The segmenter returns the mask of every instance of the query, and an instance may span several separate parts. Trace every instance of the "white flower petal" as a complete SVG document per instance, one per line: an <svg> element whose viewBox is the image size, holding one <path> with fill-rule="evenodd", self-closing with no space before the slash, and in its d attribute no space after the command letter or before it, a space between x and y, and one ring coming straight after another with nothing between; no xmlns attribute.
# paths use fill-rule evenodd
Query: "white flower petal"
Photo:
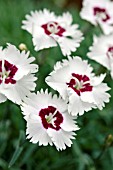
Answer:
<svg viewBox="0 0 113 170"><path fill-rule="evenodd" d="M2 92L8 99L17 104L21 104L22 100L24 100L26 96L27 96L31 93L29 92L32 91L35 89L36 85L34 82L36 79L33 75L28 75L22 78L22 79L15 83L17 84L13 85L8 85L8 87L4 88L2 86Z"/></svg>
<svg viewBox="0 0 113 170"><path fill-rule="evenodd" d="M102 82L106 76L106 74L101 74L101 75L93 77L94 78L90 81L91 85L95 86L101 84L99 83L103 83Z"/></svg>
<svg viewBox="0 0 113 170"><path fill-rule="evenodd" d="M0 103L5 102L7 99L8 98L4 95L0 93Z"/></svg>
<svg viewBox="0 0 113 170"><path fill-rule="evenodd" d="M59 45L64 56L72 54L70 53L75 51L76 51L76 50L80 45L80 43L81 39L79 38L80 39L77 38L73 39L65 37L60 37L62 38L58 38L57 41Z"/></svg>
<svg viewBox="0 0 113 170"><path fill-rule="evenodd" d="M113 15L112 11L113 7L113 2L112 2L109 0L105 1L107 0L100 0L102 1L95 0L89 1L91 0L83 0L83 7L80 13L81 18L82 18L92 23L92 24L97 26L99 24L102 29L104 33L104 34L108 35L107 34L113 33L113 24L112 26L113 20ZM100 13L100 16L99 14L97 15L94 14L94 8L96 7L101 9L105 9L106 12L109 17L110 18L105 21L104 22L101 14L103 13Z"/></svg>
<svg viewBox="0 0 113 170"><path fill-rule="evenodd" d="M33 57L29 57L29 52L22 51L20 54L20 52L14 45L8 44L7 48L4 49L0 48L1 54L1 61L2 65L0 66L2 71L1 74L0 83L0 87L1 95L5 96L3 100L4 101L6 100L5 97L12 101L13 102L19 104L21 104L22 100L32 92L30 91L34 91L36 86L35 80L36 82L37 78L33 75L38 71L38 65L31 63L36 59Z"/></svg>
<svg viewBox="0 0 113 170"><path fill-rule="evenodd" d="M71 140L71 139L75 138L72 136L76 134L72 131L74 131L79 129L77 125L76 124L75 118L68 114L67 108L67 104L59 97L59 99L55 94L53 97L51 93L48 93L48 90L45 91L45 93L42 89L41 92L37 92L37 94L32 94L28 96L31 98L26 98L25 102L23 103L22 104L21 108L25 119L27 122L27 127L26 134L28 135L27 138L30 139L31 142L35 143L39 142L39 145L43 145L45 146L49 144L52 145L52 143L55 145L58 150L61 150L66 149L66 146L70 147L72 143ZM56 108L55 112L54 113L51 113L50 106ZM55 116L56 113L56 118ZM40 107L40 111L39 109Z"/></svg>
<svg viewBox="0 0 113 170"><path fill-rule="evenodd" d="M85 102L80 99L82 98L75 93L73 93L73 94L69 96L69 100L68 109L69 113L73 116L77 116L79 113L80 116L84 114L85 110L87 112L91 110L93 109L91 108L95 108L94 104L89 102L89 100Z"/></svg>
<svg viewBox="0 0 113 170"><path fill-rule="evenodd" d="M26 134L28 135L27 137L28 139L31 138L30 142L35 143L39 143L39 146L43 145L46 146L49 144L52 145L52 143L51 139L48 135L46 131L42 125L42 122L41 124L39 117L38 119L38 114L36 118L36 115L34 120L34 115L31 115L30 113L30 117L27 121L27 127Z"/></svg>
<svg viewBox="0 0 113 170"><path fill-rule="evenodd" d="M66 23L67 25L71 25L73 20L72 17L72 15L68 12L64 13L63 14L63 15L58 17L57 20L58 22L62 24ZM67 23L67 21L68 21L68 22Z"/></svg>
<svg viewBox="0 0 113 170"><path fill-rule="evenodd" d="M106 75L107 74L102 74L99 76L95 77L94 73L92 73L93 68L89 65L87 61L81 61L83 60L79 57L68 57L68 60L62 60L62 62L58 62L54 67L54 69L46 79L47 84L55 90L57 90L65 101L68 103L68 110L71 115L76 116L78 115L76 114L82 115L85 111L87 112L93 108L99 108L105 103L109 101L109 99L110 95L105 91L108 91L110 88L105 84L103 85L102 81L103 81ZM96 95L98 91L97 100L96 102ZM99 90L99 86L100 87L104 87L102 88ZM82 80L78 80L82 78L84 79ZM74 74L76 75L74 78ZM100 94L100 98L99 100L99 96ZM101 96L103 96L103 100L102 98Z"/></svg>
<svg viewBox="0 0 113 170"><path fill-rule="evenodd" d="M61 150L65 150L66 148L66 146L71 147L72 143L71 139L74 139L73 135L75 135L74 132L67 132L63 130L56 131L52 129L48 129L47 132L48 134L51 138L58 151Z"/></svg>
<svg viewBox="0 0 113 170"><path fill-rule="evenodd" d="M113 36L112 34L108 36L103 35L99 37L94 37L94 41L92 46L89 48L90 50L91 51L87 54L89 58L94 60L101 64L108 69L110 69L110 63L109 58L107 54L109 47L113 46L113 41L112 43Z"/></svg>
<svg viewBox="0 0 113 170"><path fill-rule="evenodd" d="M80 43L83 39L81 31L78 30L78 25L76 24L71 25L72 23L72 16L69 12L65 13L61 16L55 16L53 12L51 12L46 9L45 8L42 12L41 10L39 11L31 12L31 15L26 15L26 20L23 21L23 25L22 28L26 30L32 34L33 38L33 42L36 51L41 50L45 48L48 48L57 46L57 41L64 56L69 55L73 52L77 50L75 49L80 46ZM45 25L45 29L44 27Z"/></svg>
<svg viewBox="0 0 113 170"><path fill-rule="evenodd" d="M45 48L48 48L57 46L57 43L56 42L52 37L45 34L43 28L39 27L34 27L33 34L33 43L35 47L35 49L36 51L41 50Z"/></svg>
<svg viewBox="0 0 113 170"><path fill-rule="evenodd" d="M27 30L28 32L32 34L33 32L33 28L36 24L36 26L40 26L48 22L53 21L54 21L56 17L55 16L54 12L50 12L48 9L44 9L42 12L42 10L36 11L32 12L34 11L31 11L31 15L26 15L25 18L27 19L22 22L23 23L22 28L23 29Z"/></svg>
<svg viewBox="0 0 113 170"><path fill-rule="evenodd" d="M22 78L23 76L28 74L29 73L34 73L38 71L38 66L36 64L32 64L30 63L36 59L34 57L28 58L29 56L29 52L25 53L27 52L23 51L20 54L20 52L14 45L8 44L7 48L5 50L5 58L3 58L12 64L17 65L15 66L19 69L18 70L15 76L15 80L18 80Z"/></svg>
<svg viewBox="0 0 113 170"><path fill-rule="evenodd" d="M64 131L67 131L70 132L71 131L79 130L79 127L76 125L76 122L74 120L76 117L73 116L73 117L71 115L69 115L69 113L67 111L66 114L65 113L63 113L63 123L61 124L61 127ZM73 118L73 119L72 119Z"/></svg>
<svg viewBox="0 0 113 170"><path fill-rule="evenodd" d="M37 113L36 114L43 108L47 108L49 104L50 105L51 104L51 100L52 96L50 92L49 94L47 90L47 92L41 91L42 92L37 92L37 96L35 93L30 93L28 96L28 98L25 98L24 102L28 105L30 105L36 109L37 109Z"/></svg>
<svg viewBox="0 0 113 170"><path fill-rule="evenodd" d="M105 108L105 104L103 103L108 103L109 101L110 95L107 93L105 92L111 89L106 85L108 84L102 83L98 85L93 87L93 89L91 93L90 92L84 93L82 93L81 97L82 101L92 103L93 103L97 106L95 107L98 107L101 111L104 106Z"/></svg>

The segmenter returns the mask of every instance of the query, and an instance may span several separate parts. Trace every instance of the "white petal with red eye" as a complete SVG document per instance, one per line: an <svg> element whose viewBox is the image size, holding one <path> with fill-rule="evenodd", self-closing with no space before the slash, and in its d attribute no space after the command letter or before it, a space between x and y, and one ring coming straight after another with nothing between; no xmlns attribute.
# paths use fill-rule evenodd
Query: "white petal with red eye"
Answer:
<svg viewBox="0 0 113 170"><path fill-rule="evenodd" d="M37 94L31 94L28 96L30 97L25 99L24 103L22 103L21 108L25 119L27 123L27 131L26 129L27 138L30 139L30 142L35 143L39 143L39 145L43 145L45 146L49 144L51 145L54 144L58 150L61 150L66 149L66 146L70 147L72 143L71 139L73 139L75 134L74 131L78 130L79 129L77 125L75 120L73 120L77 117L72 117L72 116L68 114L67 105L64 100L60 97L59 98L55 95L52 96L52 94L47 92L49 91L47 90L44 92L42 89L41 92L37 92Z"/></svg>
<svg viewBox="0 0 113 170"><path fill-rule="evenodd" d="M31 92L35 90L36 85L35 81L38 79L34 76L34 73L38 71L38 65L32 63L35 59L34 57L28 58L29 56L29 52L27 53L24 51L20 53L19 51L14 45L8 44L7 48L4 49L0 48L1 52L0 65L0 89L1 93L3 96L1 96L1 102L5 101L5 97L15 103L20 104L24 98L30 94ZM4 95L5 96L4 99L3 98Z"/></svg>
<svg viewBox="0 0 113 170"><path fill-rule="evenodd" d="M27 138L30 139L30 142L35 143L39 143L39 146L43 145L46 146L49 144L52 145L52 141L51 139L44 128L43 127L39 117L33 114L30 114L28 119L27 122L27 128L26 130Z"/></svg>
<svg viewBox="0 0 113 170"><path fill-rule="evenodd" d="M83 7L80 13L81 17L82 18L92 23L92 24L97 26L99 24L102 29L104 33L105 34L107 35L113 32L113 24L112 26L113 20L113 15L112 11L113 7L113 2L112 2L109 0L105 1L107 0L100 0L102 1L95 0L89 1L91 0L84 0L83 3Z"/></svg>
<svg viewBox="0 0 113 170"><path fill-rule="evenodd" d="M7 48L5 50L5 56L4 58L9 62L12 64L16 65L18 69L17 74L15 74L15 79L18 80L22 78L23 76L28 74L29 72L34 73L38 71L38 66L35 64L31 64L31 61L32 63L35 59L34 57L28 58L29 56L29 52L25 53L27 52L24 51L20 53L20 52L14 45L8 44Z"/></svg>
<svg viewBox="0 0 113 170"><path fill-rule="evenodd" d="M39 27L34 27L33 34L33 43L35 47L35 49L36 51L41 50L45 48L48 48L57 46L57 44L55 40L49 36L45 34L43 28Z"/></svg>
<svg viewBox="0 0 113 170"><path fill-rule="evenodd" d="M42 10L44 11L36 11L31 13L31 15L27 15L25 20L22 22L23 24L22 28L26 30L32 34L33 38L33 42L36 51L41 50L45 48L48 48L57 46L57 44L59 45L64 56L69 55L73 52L77 50L76 49L80 46L80 43L83 39L83 34L78 29L78 25L76 24L72 24L72 17L70 13L63 13L63 15L61 16L57 16L52 12L50 12L46 9Z"/></svg>
<svg viewBox="0 0 113 170"><path fill-rule="evenodd" d="M93 68L86 62L88 61L82 61L80 57L68 57L68 60L62 60L62 62L59 62L55 65L54 70L49 75L46 79L47 84L55 90L57 90L65 101L68 103L68 112L74 116L77 116L77 114L82 115L86 110L86 112L93 109L92 108L97 108L103 107L105 103L109 102L110 95L106 92L111 89L106 85L108 84L103 85L102 81L104 80L105 76L105 74L101 74L101 75L96 77L92 72ZM97 97L97 102L96 99L96 95Z"/></svg>
<svg viewBox="0 0 113 170"><path fill-rule="evenodd" d="M55 18L54 12L50 12L49 10L45 9L43 11L39 10L40 11L34 11L36 12L31 11L31 15L26 15L25 18L27 19L22 22L23 23L22 28L23 29L24 29L31 33L32 34L33 33L33 29L34 25L39 26L43 25L45 22L46 20L46 22L53 21L54 21L56 17Z"/></svg>

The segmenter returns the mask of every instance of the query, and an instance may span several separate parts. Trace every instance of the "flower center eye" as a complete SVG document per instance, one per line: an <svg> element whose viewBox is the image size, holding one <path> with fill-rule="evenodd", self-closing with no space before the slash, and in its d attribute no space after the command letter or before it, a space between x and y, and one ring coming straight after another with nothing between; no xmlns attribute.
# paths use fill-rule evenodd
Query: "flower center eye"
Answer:
<svg viewBox="0 0 113 170"><path fill-rule="evenodd" d="M49 22L45 24L44 24L41 26L44 30L47 35L49 35L54 34L59 36L63 36L63 34L65 31L66 30L57 23L58 22L51 22L53 21Z"/></svg>
<svg viewBox="0 0 113 170"><path fill-rule="evenodd" d="M83 92L92 91L92 87L93 88L90 84L90 80L89 77L88 77L85 75L81 75L73 73L72 74L72 78L69 83L66 83L70 89L71 87L80 97L80 93Z"/></svg>
<svg viewBox="0 0 113 170"><path fill-rule="evenodd" d="M94 7L93 11L94 9L94 15L98 18L99 18L104 22L105 22L110 19L110 17L107 12L106 9L97 7Z"/></svg>
<svg viewBox="0 0 113 170"><path fill-rule="evenodd" d="M113 57L113 46L112 46L108 48L107 55L109 59L110 56Z"/></svg>
<svg viewBox="0 0 113 170"><path fill-rule="evenodd" d="M47 30L52 33L55 34L59 32L59 27L58 23L53 22L49 22L47 25Z"/></svg>
<svg viewBox="0 0 113 170"><path fill-rule="evenodd" d="M48 106L48 108L41 109L39 113L39 115L41 118L43 127L46 129L51 128L57 131L61 129L61 127L60 126L63 121L63 117L61 113L54 107L52 106Z"/></svg>
<svg viewBox="0 0 113 170"><path fill-rule="evenodd" d="M113 53L113 46L111 46L110 48L109 46L108 52L109 52Z"/></svg>
<svg viewBox="0 0 113 170"><path fill-rule="evenodd" d="M16 73L18 69L15 65L12 64L5 60L0 60L0 85L1 83L10 84L8 83L15 84L16 82L16 80L14 80L14 76Z"/></svg>

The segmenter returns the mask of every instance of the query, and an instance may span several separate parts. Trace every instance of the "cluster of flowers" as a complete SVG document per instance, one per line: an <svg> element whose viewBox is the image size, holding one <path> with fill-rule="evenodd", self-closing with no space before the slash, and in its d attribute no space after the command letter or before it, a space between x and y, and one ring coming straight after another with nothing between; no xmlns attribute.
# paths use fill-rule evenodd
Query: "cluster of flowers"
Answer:
<svg viewBox="0 0 113 170"><path fill-rule="evenodd" d="M70 13L65 13L61 16L57 16L52 12L46 9L38 11L31 12L31 14L26 16L26 20L23 21L22 29L24 29L31 33L33 38L33 42L36 51L46 48L54 47L58 45L60 46L62 54L68 58L57 62L54 67L54 69L45 80L50 87L59 92L59 96L50 94L47 89L45 91L42 89L35 94L34 92L36 85L35 81L38 80L34 74L38 71L38 66L32 63L35 58L33 57L29 57L29 52L22 51L21 53L15 46L8 44L6 49L0 48L0 102L4 102L8 99L21 106L22 112L27 123L27 127L26 134L28 139L33 143L38 143L45 146L49 144L56 146L57 150L62 150L66 149L66 146L70 147L72 143L71 139L74 139L75 131L79 129L76 122L77 116L96 108L102 110L106 103L108 103L110 96L107 92L110 88L103 81L106 75L107 74L102 74L99 76L95 76L93 69L87 61L82 59L78 56L70 56L71 52L75 52L80 43L83 39L83 34L78 29L78 24L72 24L72 17ZM112 41L113 34L107 35L113 31L113 16L112 12L113 6L113 2L102 0L84 0L82 10L80 14L82 18L87 20L95 25L99 24L103 31L106 35L102 35L99 37L94 36L94 43L87 55L101 64L111 71L111 76L113 79L113 39Z"/></svg>

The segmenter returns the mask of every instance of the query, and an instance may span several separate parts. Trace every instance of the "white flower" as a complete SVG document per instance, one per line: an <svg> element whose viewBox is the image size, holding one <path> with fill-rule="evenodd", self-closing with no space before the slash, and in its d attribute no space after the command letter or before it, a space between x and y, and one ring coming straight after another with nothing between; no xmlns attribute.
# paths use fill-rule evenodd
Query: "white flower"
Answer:
<svg viewBox="0 0 113 170"><path fill-rule="evenodd" d="M22 22L23 24L22 28L26 30L33 35L33 42L36 51L41 50L45 48L48 48L57 46L57 42L58 43L64 56L69 55L73 52L76 51L76 48L79 47L81 40L83 40L82 34L81 31L78 30L78 25L76 24L72 24L72 17L70 13L69 12L65 13L64 12L62 16L57 16L53 13L55 12L50 12L49 10L45 9L42 12L41 10L39 11L31 12L31 15L26 15L26 20L25 20Z"/></svg>
<svg viewBox="0 0 113 170"><path fill-rule="evenodd" d="M69 113L75 116L79 113L79 115L82 115L86 110L86 112L92 109L93 108L97 108L102 109L104 106L104 101L105 103L109 102L109 97L111 96L105 92L109 90L109 87L104 83L102 83L103 79L104 79L105 75L100 75L99 77L95 77L93 73L92 72L93 69L92 68L87 62L88 61L81 61L83 60L79 57L72 57L74 58L69 57L68 60L63 60L62 62L58 62L56 65L55 64L54 71L50 73L50 74L46 79L47 84L51 87L59 92L63 99L67 101L68 103L68 109Z"/></svg>
<svg viewBox="0 0 113 170"><path fill-rule="evenodd" d="M8 99L15 103L20 104L23 99L31 92L29 91L34 91L36 85L34 81L38 80L37 79L32 73L34 73L38 71L38 67L36 64L32 64L30 63L34 61L34 57L32 57L28 58L29 54L29 52L25 53L25 51L23 51L20 53L19 51L14 45L8 44L7 48L3 49L4 48L0 47L0 103L5 101Z"/></svg>
<svg viewBox="0 0 113 170"><path fill-rule="evenodd" d="M72 142L71 139L74 139L75 132L72 132L79 129L77 125L75 124L74 117L68 114L67 108L67 104L65 103L63 99L57 97L56 95L52 96L53 95L46 90L44 93L42 89L41 92L37 92L37 94L33 94L33 93L28 97L30 98L26 98L25 103L22 104L22 110L24 115L27 122L27 131L26 129L27 138L30 139L30 142L35 143L39 143L39 145L42 145L47 146L48 144L53 145L53 144L56 146L57 150L62 150L66 149L66 146L71 147Z"/></svg>
<svg viewBox="0 0 113 170"><path fill-rule="evenodd" d="M90 50L91 51L87 54L89 58L90 58L96 61L105 67L109 70L110 70L112 79L113 79L113 34L109 35L102 35L99 37L94 36L94 40L93 45L89 48Z"/></svg>
<svg viewBox="0 0 113 170"><path fill-rule="evenodd" d="M82 18L90 22L94 25L95 25L95 26L99 24L104 33L105 34L109 34L113 32L113 2L112 2L109 0L84 0L83 3L83 7L80 14Z"/></svg>

